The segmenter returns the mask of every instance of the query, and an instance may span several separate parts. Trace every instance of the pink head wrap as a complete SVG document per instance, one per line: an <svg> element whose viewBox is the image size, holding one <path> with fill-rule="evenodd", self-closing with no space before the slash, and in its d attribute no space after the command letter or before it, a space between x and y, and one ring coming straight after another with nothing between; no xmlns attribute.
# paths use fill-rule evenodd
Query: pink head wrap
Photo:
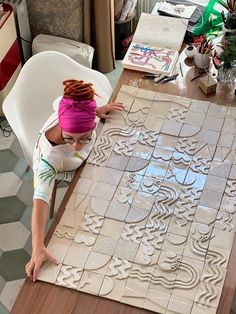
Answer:
<svg viewBox="0 0 236 314"><path fill-rule="evenodd" d="M87 84L82 81L70 80L63 82L65 86L64 91L64 95L61 100L59 106L58 115L59 121L59 125L62 130L66 132L73 133L82 133L87 132L93 129L95 125L96 109L97 108L96 101L93 99L94 95L94 91L91 86L93 84L87 83Z"/></svg>
<svg viewBox="0 0 236 314"><path fill-rule="evenodd" d="M62 130L66 132L73 133L82 133L87 132L93 129L95 124L96 110L97 106L95 100L77 100L65 98L63 97L59 105L59 125Z"/></svg>

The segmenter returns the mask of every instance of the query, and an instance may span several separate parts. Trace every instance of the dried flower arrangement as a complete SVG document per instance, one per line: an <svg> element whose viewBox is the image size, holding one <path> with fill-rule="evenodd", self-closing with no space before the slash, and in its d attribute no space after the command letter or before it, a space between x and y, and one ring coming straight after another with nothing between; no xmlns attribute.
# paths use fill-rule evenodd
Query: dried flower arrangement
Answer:
<svg viewBox="0 0 236 314"><path fill-rule="evenodd" d="M197 47L197 51L201 54L208 54L212 51L214 47L212 42L211 40L207 40L205 36L205 39L204 39L199 43Z"/></svg>

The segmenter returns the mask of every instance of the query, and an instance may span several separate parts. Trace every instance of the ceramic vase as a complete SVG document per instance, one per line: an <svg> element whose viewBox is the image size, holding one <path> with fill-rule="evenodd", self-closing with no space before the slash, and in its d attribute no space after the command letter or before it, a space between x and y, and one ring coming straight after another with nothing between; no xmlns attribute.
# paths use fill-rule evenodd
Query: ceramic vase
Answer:
<svg viewBox="0 0 236 314"><path fill-rule="evenodd" d="M192 45L190 47L189 45L186 49L185 47L185 53L188 58L193 58L195 55L197 51L197 48Z"/></svg>
<svg viewBox="0 0 236 314"><path fill-rule="evenodd" d="M232 34L236 34L236 29L230 29L226 28L224 24L222 26L223 34L225 35L227 33Z"/></svg>
<svg viewBox="0 0 236 314"><path fill-rule="evenodd" d="M209 67L210 63L210 56L209 52L208 54L202 54L198 52L196 52L194 56L194 60L195 64L198 68L202 68L204 69L208 67Z"/></svg>
<svg viewBox="0 0 236 314"><path fill-rule="evenodd" d="M218 70L218 80L223 83L233 83L236 78L236 61L232 63L230 68L226 69L225 70L223 65L222 64Z"/></svg>

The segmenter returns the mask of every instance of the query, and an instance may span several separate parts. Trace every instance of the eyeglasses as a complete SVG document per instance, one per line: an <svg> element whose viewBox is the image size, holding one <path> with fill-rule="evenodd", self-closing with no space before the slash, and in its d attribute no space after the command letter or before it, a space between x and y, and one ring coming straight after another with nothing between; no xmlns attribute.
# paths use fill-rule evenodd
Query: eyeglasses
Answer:
<svg viewBox="0 0 236 314"><path fill-rule="evenodd" d="M71 137L63 137L62 132L61 133L61 139L67 144L72 144L77 143L82 145L89 144L92 139L93 138L81 139L75 139Z"/></svg>

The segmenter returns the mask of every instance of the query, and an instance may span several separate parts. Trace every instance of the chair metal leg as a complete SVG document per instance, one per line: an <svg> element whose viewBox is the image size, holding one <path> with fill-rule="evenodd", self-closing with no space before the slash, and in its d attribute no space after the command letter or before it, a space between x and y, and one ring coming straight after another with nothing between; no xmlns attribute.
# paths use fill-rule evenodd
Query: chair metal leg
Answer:
<svg viewBox="0 0 236 314"><path fill-rule="evenodd" d="M56 194L57 190L58 182L56 179L55 181L52 193L52 197L50 207L50 214L49 216L51 220L53 218L54 210L55 202L56 198Z"/></svg>
<svg viewBox="0 0 236 314"><path fill-rule="evenodd" d="M27 173L30 169L30 165L28 165L26 169L26 171Z"/></svg>

